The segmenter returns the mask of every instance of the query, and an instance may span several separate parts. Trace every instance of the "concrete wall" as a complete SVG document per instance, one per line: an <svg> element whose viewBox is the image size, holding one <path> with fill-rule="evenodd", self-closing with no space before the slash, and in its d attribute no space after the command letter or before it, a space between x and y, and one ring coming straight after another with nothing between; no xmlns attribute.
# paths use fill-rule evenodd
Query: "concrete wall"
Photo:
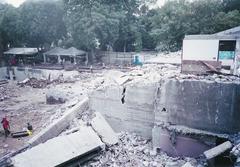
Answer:
<svg viewBox="0 0 240 167"><path fill-rule="evenodd" d="M25 67L13 67L12 66L11 71L14 71L15 75L17 81L21 81L27 78L47 79L48 79L50 75L50 79L52 80L56 79L60 76L63 76L64 78L73 77L74 75L78 75L78 73L77 71L73 71L55 70L37 69ZM7 67L3 67L1 68L0 69L0 79L6 79L7 75L8 77Z"/></svg>
<svg viewBox="0 0 240 167"><path fill-rule="evenodd" d="M154 120L153 110L154 110L153 106L154 96L153 92L155 92L156 85L152 84L153 85L141 85L127 86L125 94L125 102L123 105L121 100L123 91L123 87L112 87L101 90L96 91L91 95L90 100L90 108L103 114L108 122L111 124L113 129L118 132L122 131L126 131L138 133L147 138L151 138L151 130L153 126Z"/></svg>
<svg viewBox="0 0 240 167"><path fill-rule="evenodd" d="M240 85L232 83L222 83L199 81L186 80L182 82L175 80L161 80L161 89L158 95L158 102L156 110L155 119L156 122L161 121L163 116L165 117L165 121L173 123L171 124L184 125L193 128L205 130L214 132L223 133L231 133L238 132L240 129L239 118L240 120ZM162 108L166 108L166 112L162 112Z"/></svg>
<svg viewBox="0 0 240 167"><path fill-rule="evenodd" d="M90 97L90 109L101 112L112 126L114 130L118 132L123 130L137 133L148 138L152 137L151 131L154 125L154 124L171 123L169 124L183 125L192 128L209 131L217 133L232 133L240 131L240 124L238 123L240 119L240 85L229 83L219 83L200 81L186 80L182 82L174 79L169 80L163 80L158 83L154 83L146 85L140 84L126 86L125 101L124 105L121 102L123 87L117 86L95 91Z"/></svg>
<svg viewBox="0 0 240 167"><path fill-rule="evenodd" d="M6 79L6 70L7 72L6 68L7 67L0 67L0 80Z"/></svg>

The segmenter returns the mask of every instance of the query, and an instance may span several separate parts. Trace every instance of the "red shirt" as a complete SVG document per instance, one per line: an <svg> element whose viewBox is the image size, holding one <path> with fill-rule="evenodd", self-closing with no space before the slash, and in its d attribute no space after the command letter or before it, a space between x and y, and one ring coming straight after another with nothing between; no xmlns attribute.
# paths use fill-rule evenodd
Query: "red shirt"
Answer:
<svg viewBox="0 0 240 167"><path fill-rule="evenodd" d="M9 121L5 118L3 118L2 123L4 129L8 129L9 127Z"/></svg>

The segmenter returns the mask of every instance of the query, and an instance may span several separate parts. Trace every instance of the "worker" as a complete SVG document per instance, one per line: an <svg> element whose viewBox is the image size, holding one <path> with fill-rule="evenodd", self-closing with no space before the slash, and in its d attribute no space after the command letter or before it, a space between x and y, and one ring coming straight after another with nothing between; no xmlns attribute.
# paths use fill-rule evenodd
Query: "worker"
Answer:
<svg viewBox="0 0 240 167"><path fill-rule="evenodd" d="M29 123L27 123L27 129L30 131L34 130L33 129L32 125Z"/></svg>
<svg viewBox="0 0 240 167"><path fill-rule="evenodd" d="M32 135L33 131L33 127L32 126L30 123L27 123L27 131L28 135Z"/></svg>
<svg viewBox="0 0 240 167"><path fill-rule="evenodd" d="M8 122L6 115L2 120L1 122L4 130L5 136L6 139L10 133L10 129L9 120Z"/></svg>

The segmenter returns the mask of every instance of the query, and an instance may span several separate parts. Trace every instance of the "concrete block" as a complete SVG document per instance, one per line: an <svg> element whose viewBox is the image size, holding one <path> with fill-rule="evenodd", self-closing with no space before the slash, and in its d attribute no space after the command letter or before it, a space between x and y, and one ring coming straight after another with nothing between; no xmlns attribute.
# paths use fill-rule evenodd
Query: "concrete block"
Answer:
<svg viewBox="0 0 240 167"><path fill-rule="evenodd" d="M225 152L226 151L231 149L233 145L232 144L230 141L226 141L228 142L225 142L211 149L204 152L204 156L205 156L207 160L209 160Z"/></svg>
<svg viewBox="0 0 240 167"><path fill-rule="evenodd" d="M101 114L102 113L96 112L95 114L96 116L92 119L91 124L93 128L97 133L105 144L109 145L113 145L117 144L118 140L117 134L116 134L108 123L105 119Z"/></svg>
<svg viewBox="0 0 240 167"><path fill-rule="evenodd" d="M79 131L66 136L60 136L47 141L47 142L34 147L24 152L19 154L12 158L11 157L12 162L15 167L51 167L61 165L66 162L80 157L85 154L90 152L95 149L99 147L103 147L104 149L104 144L103 144L98 136L93 130L91 127L81 127Z"/></svg>
<svg viewBox="0 0 240 167"><path fill-rule="evenodd" d="M46 128L42 130L42 131L31 139L30 139L28 143L32 146L34 146L38 144L43 143L50 139L59 135L62 131L68 127L70 122L80 113L81 113L87 109L89 100L90 99L86 98L84 99L73 107L66 111L62 117L56 120Z"/></svg>

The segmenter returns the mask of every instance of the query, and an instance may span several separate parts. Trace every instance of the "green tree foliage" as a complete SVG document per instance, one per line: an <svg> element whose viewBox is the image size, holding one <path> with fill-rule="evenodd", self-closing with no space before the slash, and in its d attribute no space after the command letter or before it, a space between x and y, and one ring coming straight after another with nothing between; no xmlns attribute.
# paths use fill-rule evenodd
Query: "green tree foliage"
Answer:
<svg viewBox="0 0 240 167"><path fill-rule="evenodd" d="M153 9L149 9L149 3L157 2L154 0L60 0L56 1L40 0L28 0L18 8L5 4L0 4L0 52L7 49L8 44L13 47L20 46L41 47L45 44L49 45L53 43L68 46L73 46L87 50L93 50L98 47L102 50L106 50L112 48L116 51L140 51L144 49L154 49L172 51L179 50L182 45L182 40L185 35L194 34L211 34L240 25L240 0L196 0L192 1L186 0L169 0L161 8Z"/></svg>
<svg viewBox="0 0 240 167"><path fill-rule="evenodd" d="M118 37L119 23L119 19L121 15L117 10L116 12L117 7L109 1L110 2L99 0L91 0L81 1L73 0L69 1L69 0L64 1L66 13L65 20L68 28L69 36L77 47L82 48L89 50L97 47L99 42L101 48L103 48L107 45L113 46L114 43Z"/></svg>
<svg viewBox="0 0 240 167"><path fill-rule="evenodd" d="M140 0L123 0L119 1L115 0L93 0L88 1L68 0L64 0L66 15L65 19L67 24L68 30L70 33L70 37L76 46L82 48L90 49L96 47L98 41L101 49L105 49L109 46L113 48L117 51L128 51L141 50L142 46L142 27L140 24L140 19L141 13L140 8L144 1Z"/></svg>
<svg viewBox="0 0 240 167"><path fill-rule="evenodd" d="M19 45L21 41L20 22L19 12L13 7L9 5L7 5L3 4L5 5L0 5L0 27L1 47L5 49L6 49L8 45Z"/></svg>
<svg viewBox="0 0 240 167"><path fill-rule="evenodd" d="M238 2L233 0L225 0L221 1L217 0L198 0L191 2L184 0L173 0L167 2L164 6L156 10L156 14L151 18L152 22L152 26L151 33L155 40L157 44L157 49L161 50L174 51L179 50L182 45L182 41L185 35L194 34L211 34L230 28L240 25L239 16L239 11L235 10L233 11L225 12L226 8L230 9L229 6Z"/></svg>
<svg viewBox="0 0 240 167"><path fill-rule="evenodd" d="M64 13L60 3L58 4L54 2L38 1L40 2L27 2L23 4L20 8L21 26L23 29L22 33L23 37L23 41L27 46L38 47L42 47L45 43L50 44L53 42L57 43L58 40L63 38L66 34L66 30L65 25L63 21L63 15Z"/></svg>
<svg viewBox="0 0 240 167"><path fill-rule="evenodd" d="M223 0L223 3L224 11L227 12L235 10L240 10L240 1L238 0Z"/></svg>

